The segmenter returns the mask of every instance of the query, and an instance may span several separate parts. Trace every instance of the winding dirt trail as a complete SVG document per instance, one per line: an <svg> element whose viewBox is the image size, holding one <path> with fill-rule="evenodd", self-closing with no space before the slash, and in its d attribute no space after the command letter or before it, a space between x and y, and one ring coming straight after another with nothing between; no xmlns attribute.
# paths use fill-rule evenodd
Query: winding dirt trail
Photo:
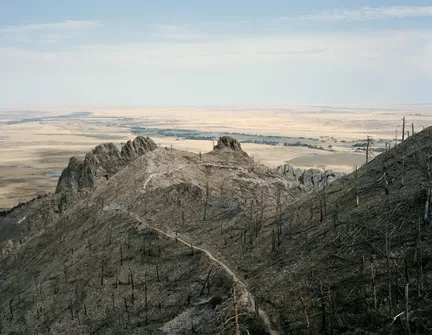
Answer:
<svg viewBox="0 0 432 335"><path fill-rule="evenodd" d="M216 263L222 267L228 275L229 274L246 295L249 303L250 311L255 312L256 310L255 306L256 306L254 298L248 289L247 286L231 268L227 265L212 255L210 251L193 245L193 249L203 252L211 261ZM142 220L139 215L133 212L129 212L129 215L133 217L137 221L160 234L172 239L176 240L189 247L191 246L191 242L188 242L184 240L177 235L168 233L158 228L152 226ZM280 335L279 331L274 330L269 318L265 311L258 307L258 316L264 326L268 335Z"/></svg>

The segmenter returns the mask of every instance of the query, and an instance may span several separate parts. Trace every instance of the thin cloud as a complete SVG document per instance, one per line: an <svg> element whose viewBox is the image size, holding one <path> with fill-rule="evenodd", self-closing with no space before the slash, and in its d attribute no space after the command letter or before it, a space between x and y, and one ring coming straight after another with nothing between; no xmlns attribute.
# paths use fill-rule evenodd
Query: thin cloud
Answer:
<svg viewBox="0 0 432 335"><path fill-rule="evenodd" d="M11 33L18 32L47 31L58 30L76 30L92 28L98 25L98 21L80 20L66 20L66 21L54 23L33 24L23 25L14 25L8 26L4 28L0 28L0 32L7 32Z"/></svg>
<svg viewBox="0 0 432 335"><path fill-rule="evenodd" d="M204 39L208 37L208 35L194 30L192 26L187 24L179 25L158 24L154 24L150 26L151 34L152 36L175 40L189 40Z"/></svg>
<svg viewBox="0 0 432 335"><path fill-rule="evenodd" d="M47 35L43 35L42 38L43 38L41 42L45 44L51 44L55 43L64 38L65 38L65 35L63 34L49 34Z"/></svg>
<svg viewBox="0 0 432 335"><path fill-rule="evenodd" d="M398 31L396 32L382 32L378 34L315 34L260 36L249 38L242 37L213 41L171 42L173 41L160 42L84 45L60 51L39 52L14 48L0 48L0 59L4 62L21 62L32 64L38 60L44 63L49 62L68 69L73 65L79 70L93 71L97 69L116 69L120 72L125 71L137 71L141 69L151 70L162 69L166 71L178 69L222 69L228 66L261 66L271 65L275 67L308 67L313 65L325 67L338 67L370 69L388 68L395 69L412 69L420 67L423 73L432 71L428 61L432 54L432 31ZM29 58L33 62L26 62Z"/></svg>
<svg viewBox="0 0 432 335"><path fill-rule="evenodd" d="M300 16L301 19L328 21L350 21L373 20L379 20L397 18L427 17L432 16L432 6L399 6L377 7L365 7L350 10L344 9L336 9L329 11L324 11Z"/></svg>

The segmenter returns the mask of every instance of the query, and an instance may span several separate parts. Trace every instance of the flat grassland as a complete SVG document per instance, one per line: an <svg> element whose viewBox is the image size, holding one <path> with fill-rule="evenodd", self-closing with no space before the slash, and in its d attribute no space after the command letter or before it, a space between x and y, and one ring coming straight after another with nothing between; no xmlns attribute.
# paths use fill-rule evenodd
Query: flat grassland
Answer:
<svg viewBox="0 0 432 335"><path fill-rule="evenodd" d="M368 135L374 138L372 154L378 154L387 145L394 145L401 137L402 117L406 117L406 131L412 134L411 123L417 131L432 124L432 105L405 105L401 106L295 106L267 108L239 107L128 108L110 109L97 108L85 109L44 109L40 111L26 111L0 110L0 208L8 208L41 194L54 191L59 175L72 156L82 157L95 146L104 142L123 143L139 134L153 138L158 145L195 152L209 152L218 136L229 135L241 140L243 149L257 161L274 168L286 162L301 167L322 167L347 172L365 162L365 140Z"/></svg>

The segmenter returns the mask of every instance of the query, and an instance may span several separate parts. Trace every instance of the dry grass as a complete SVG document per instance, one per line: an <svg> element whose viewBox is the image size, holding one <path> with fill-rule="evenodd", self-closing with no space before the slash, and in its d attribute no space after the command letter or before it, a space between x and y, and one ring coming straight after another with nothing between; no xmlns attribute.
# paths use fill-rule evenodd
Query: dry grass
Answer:
<svg viewBox="0 0 432 335"><path fill-rule="evenodd" d="M0 208L7 208L34 197L39 194L53 191L57 182L56 178L48 177L47 173L59 173L67 164L71 155L83 156L95 146L103 142L111 141L117 143L124 142L134 137L129 128L119 126L117 121L124 117L136 119L138 124L153 128L165 128L192 129L204 131L233 132L243 132L251 134L295 136L318 138L323 137L333 137L339 141L364 139L367 134L376 138L391 139L394 135L394 130L399 127L403 114L407 117L407 123L415 122L417 129L432 123L432 115L427 111L428 106L393 106L386 109L382 106L370 107L339 107L335 108L295 106L287 106L278 108L229 107L219 108L161 108L89 109L95 114L85 119L56 119L48 121L16 124L5 124L6 121L48 115L41 113L0 112ZM338 151L336 155L326 151L297 147L284 147L245 143L242 148L258 161L270 167L275 167L287 161L301 167L311 167L323 164L328 168L341 171L350 172L354 166L359 166L364 162L363 155L352 153L346 146L334 144L334 148ZM212 141L189 140L178 140L174 138L154 138L155 142L163 146L197 153L210 151L213 145ZM49 115L67 114L74 111L69 109L58 109Z"/></svg>

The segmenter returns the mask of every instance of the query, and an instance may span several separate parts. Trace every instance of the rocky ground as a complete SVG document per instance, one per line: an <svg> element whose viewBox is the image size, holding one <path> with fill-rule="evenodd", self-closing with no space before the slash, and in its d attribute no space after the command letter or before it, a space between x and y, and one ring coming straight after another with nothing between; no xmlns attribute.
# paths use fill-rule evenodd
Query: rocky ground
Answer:
<svg viewBox="0 0 432 335"><path fill-rule="evenodd" d="M72 159L60 178L55 195L47 195L0 217L2 252L0 290L3 300L0 309L2 330L6 333L142 333L143 329L150 334L232 334L234 329L233 286L237 289L241 334L302 334L407 333L427 333L430 328L430 248L430 206L432 139L432 128L428 128L389 151L380 155L353 174L340 176L328 171L297 171L288 165L272 170L250 158L232 138L222 138L211 153L199 154L157 147L151 139L140 137L121 148L111 145L100 145L82 160ZM210 301L221 302L214 307Z"/></svg>

